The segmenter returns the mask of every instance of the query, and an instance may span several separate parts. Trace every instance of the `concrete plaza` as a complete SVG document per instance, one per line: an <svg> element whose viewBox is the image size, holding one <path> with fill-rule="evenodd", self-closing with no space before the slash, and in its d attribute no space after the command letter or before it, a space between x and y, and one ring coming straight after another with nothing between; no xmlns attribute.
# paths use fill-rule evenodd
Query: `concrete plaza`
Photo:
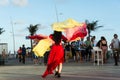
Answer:
<svg viewBox="0 0 120 80"><path fill-rule="evenodd" d="M0 66L0 80L120 80L120 66L114 66L114 63L111 61L107 63L102 66L103 65L98 66L94 66L93 63L89 62L85 62L81 63L79 62L77 63L72 61L67 63L64 63L61 78L55 78L53 74L52 75L48 75L47 77L43 79L41 76L43 72L44 72L46 67L43 63L38 65L34 65L31 60L26 61L26 64L18 63L19 62L15 59L13 60L9 60L4 66Z"/></svg>

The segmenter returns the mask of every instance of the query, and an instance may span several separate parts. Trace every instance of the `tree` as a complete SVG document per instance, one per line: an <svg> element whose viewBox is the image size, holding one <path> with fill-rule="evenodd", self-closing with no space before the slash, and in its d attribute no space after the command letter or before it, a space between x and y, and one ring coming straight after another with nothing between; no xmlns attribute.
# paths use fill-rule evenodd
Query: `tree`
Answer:
<svg viewBox="0 0 120 80"><path fill-rule="evenodd" d="M30 26L26 28L29 30L30 36L34 35L37 31L39 28L38 29L39 24L34 25L30 24ZM32 46L32 39L30 39L31 45L31 51L33 47Z"/></svg>
<svg viewBox="0 0 120 80"><path fill-rule="evenodd" d="M0 65L4 65L4 58L3 60L1 54L0 56ZM4 28L0 28L0 35L4 32L6 31L2 29Z"/></svg>
<svg viewBox="0 0 120 80"><path fill-rule="evenodd" d="M6 31L2 29L4 28L0 28L0 35L4 32Z"/></svg>
<svg viewBox="0 0 120 80"><path fill-rule="evenodd" d="M91 24L88 20L84 21L86 22L88 31L88 37L92 36L90 35L91 33L91 31L95 31L97 29L101 27L102 27L104 26L99 26L97 25L98 21L96 20L97 21L92 21Z"/></svg>

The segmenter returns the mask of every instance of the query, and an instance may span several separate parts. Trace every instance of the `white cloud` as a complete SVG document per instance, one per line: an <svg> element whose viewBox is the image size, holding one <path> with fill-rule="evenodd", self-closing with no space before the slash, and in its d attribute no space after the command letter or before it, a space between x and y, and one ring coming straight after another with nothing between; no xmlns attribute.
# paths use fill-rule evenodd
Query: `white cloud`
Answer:
<svg viewBox="0 0 120 80"><path fill-rule="evenodd" d="M5 6L9 4L9 0L0 0L0 6Z"/></svg>
<svg viewBox="0 0 120 80"><path fill-rule="evenodd" d="M12 0L13 5L20 6L24 6L28 5L28 0Z"/></svg>

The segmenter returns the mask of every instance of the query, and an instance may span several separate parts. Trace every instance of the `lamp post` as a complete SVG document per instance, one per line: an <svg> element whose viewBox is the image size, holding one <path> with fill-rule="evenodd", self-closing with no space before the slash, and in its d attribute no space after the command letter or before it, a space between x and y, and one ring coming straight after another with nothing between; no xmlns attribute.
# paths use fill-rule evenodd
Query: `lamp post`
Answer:
<svg viewBox="0 0 120 80"><path fill-rule="evenodd" d="M58 12L55 0L52 1L54 1L54 5L56 16L57 22L59 22Z"/></svg>
<svg viewBox="0 0 120 80"><path fill-rule="evenodd" d="M13 42L13 51L15 55L15 38L14 31L14 27L13 26L14 24L11 17L11 20L12 30Z"/></svg>
<svg viewBox="0 0 120 80"><path fill-rule="evenodd" d="M55 0L53 0L54 2L54 6L56 17L57 22L61 21L60 20L59 15L63 15L63 13L59 13L58 10Z"/></svg>
<svg viewBox="0 0 120 80"><path fill-rule="evenodd" d="M12 32L13 44L13 53L16 54L16 50L15 47L16 49L15 42L15 36L14 29L14 25L19 24L26 24L24 22L18 21L13 22L12 18L10 16L10 20L12 28Z"/></svg>

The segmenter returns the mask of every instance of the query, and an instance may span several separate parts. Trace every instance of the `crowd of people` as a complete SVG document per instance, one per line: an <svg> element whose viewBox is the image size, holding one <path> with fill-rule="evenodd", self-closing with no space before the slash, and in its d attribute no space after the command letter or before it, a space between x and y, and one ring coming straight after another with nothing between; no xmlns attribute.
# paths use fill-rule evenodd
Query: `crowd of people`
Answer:
<svg viewBox="0 0 120 80"><path fill-rule="evenodd" d="M89 62L87 61L93 62L93 57L94 53L93 51L93 47L97 47L101 49L103 54L103 60L104 64L108 62L107 61L108 57L107 58L108 53L108 49L109 47L112 51L115 64L116 67L118 65L120 48L120 42L118 38L118 35L116 34L113 35L113 39L112 39L110 44L109 45L105 37L103 36L101 36L99 41L96 41L96 37L95 36L83 38L79 39L81 40L71 41L73 42L66 40L68 39L64 37L61 32L53 31L55 32L48 37L50 38L55 42L51 45L50 49L48 49L44 55L44 63L46 67L46 69L42 76L44 78L49 74L53 74L53 69L54 71L55 69L55 73L54 75L57 77L61 77L62 65L63 62L69 62L70 59L72 59L76 62ZM19 59L19 62L23 62L21 63L25 64L25 60L26 50L25 45L22 45L22 47L20 47L18 51L17 51ZM35 64L39 64L39 59L38 61L39 56L38 58L34 53L35 52L31 53L34 55L33 60ZM36 44L38 43L35 43L39 41L35 41L33 44L33 48Z"/></svg>
<svg viewBox="0 0 120 80"><path fill-rule="evenodd" d="M99 41L96 41L96 37L94 36L90 37L86 37L86 39L83 38L79 40L72 42L68 44L68 42L65 46L65 59L67 63L69 58L70 58L71 53L72 54L72 58L74 58L74 61L78 62L78 61L82 62L85 61L89 61L93 62L94 54L93 47L97 47L102 50L103 56L103 63L107 63L108 57L108 56L112 56L113 55L114 60L115 64L113 65L117 66L118 64L119 59L120 47L120 42L118 38L118 36L119 35L115 34L114 33L113 38L110 43L109 45L105 37L103 36L101 36ZM111 53L113 54L109 54L109 48L112 52ZM69 44L69 48L68 50L68 46Z"/></svg>

